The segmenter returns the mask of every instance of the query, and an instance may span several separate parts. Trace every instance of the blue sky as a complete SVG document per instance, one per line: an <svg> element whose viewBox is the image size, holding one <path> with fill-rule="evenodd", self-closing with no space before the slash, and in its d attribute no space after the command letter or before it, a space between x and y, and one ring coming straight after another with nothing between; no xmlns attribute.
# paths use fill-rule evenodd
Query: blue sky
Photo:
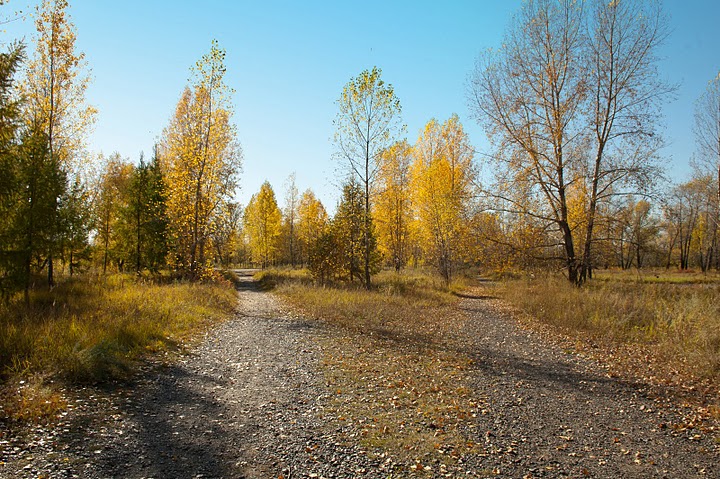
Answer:
<svg viewBox="0 0 720 479"><path fill-rule="evenodd" d="M466 79L480 51L499 46L512 14L521 6L521 0L429 1L249 1L71 0L70 12L78 32L77 48L85 53L94 79L87 98L99 111L98 121L88 141L91 151L116 152L135 161L143 150L147 155L170 118L183 87L187 84L190 66L209 50L212 38L227 50L228 83L234 88L235 119L245 156L239 199L244 205L267 178L282 199L285 179L295 170L300 191L311 187L330 210L338 199L338 164L332 160L332 121L336 113L335 101L350 78L375 65L382 67L384 80L392 84L401 103L409 141L414 142L421 127L432 117L442 121L457 112L477 150L487 152L488 144L484 133L470 118L465 96ZM661 73L668 81L679 84L677 99L664 108L669 176L679 182L691 173L688 163L695 146L692 131L694 102L720 69L720 36L717 32L720 1L670 0L664 3L673 31L662 50ZM2 42L21 37L31 39L33 26L29 20L5 25ZM28 9L35 2L12 0L5 10Z"/></svg>

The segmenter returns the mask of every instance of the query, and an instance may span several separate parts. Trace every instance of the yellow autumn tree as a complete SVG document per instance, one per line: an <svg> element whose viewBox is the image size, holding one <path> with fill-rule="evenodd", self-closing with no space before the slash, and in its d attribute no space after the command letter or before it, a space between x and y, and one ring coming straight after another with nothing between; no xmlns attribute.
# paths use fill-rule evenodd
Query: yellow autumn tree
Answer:
<svg viewBox="0 0 720 479"><path fill-rule="evenodd" d="M390 265L397 271L405 266L410 255L411 190L410 173L410 166L412 159L412 147L404 140L392 145L382 152L378 177L374 216L376 227L379 251Z"/></svg>
<svg viewBox="0 0 720 479"><path fill-rule="evenodd" d="M261 187L259 192L252 196L245 210L244 219L244 228L253 261L264 268L274 263L280 248L281 220L282 215L277 203L275 195L271 185L266 180Z"/></svg>
<svg viewBox="0 0 720 479"><path fill-rule="evenodd" d="M326 211L321 201L315 195L311 189L307 189L300 197L298 208L298 220L297 229L299 257L304 264L308 265L310 252L327 227L329 219Z"/></svg>
<svg viewBox="0 0 720 479"><path fill-rule="evenodd" d="M473 150L456 114L441 125L434 119L427 123L414 148L415 158L411 169L414 211L418 221L418 228L425 250L426 259L437 266L447 284L451 281L454 270L464 258L469 231L468 224L471 216L472 192L475 176L473 165Z"/></svg>
<svg viewBox="0 0 720 479"><path fill-rule="evenodd" d="M87 104L85 96L90 80L86 70L85 54L75 51L76 33L75 28L67 11L68 0L43 0L36 8L35 23L37 34L35 38L35 51L28 64L20 90L24 108L23 116L28 130L37 138L42 139L45 154L43 170L52 170L55 181L61 183L50 186L55 190L50 208L47 245L48 284L54 285L53 257L59 250L61 231L59 224L60 208L57 198L68 189L69 180L79 178L80 156L87 134L95 119L96 110Z"/></svg>
<svg viewBox="0 0 720 479"><path fill-rule="evenodd" d="M209 52L198 61L192 71L194 78L192 85L185 88L182 94L170 123L163 133L160 157L166 175L167 187L167 212L171 234L174 241L174 259L178 267L188 273L191 278L198 278L206 263L206 253L209 249L213 231L219 220L228 210L221 206L232 200L238 184L238 176L241 168L242 154L237 138L236 128L231 121L233 111L230 99L232 91L225 83L225 50L219 48L217 41L213 41Z"/></svg>

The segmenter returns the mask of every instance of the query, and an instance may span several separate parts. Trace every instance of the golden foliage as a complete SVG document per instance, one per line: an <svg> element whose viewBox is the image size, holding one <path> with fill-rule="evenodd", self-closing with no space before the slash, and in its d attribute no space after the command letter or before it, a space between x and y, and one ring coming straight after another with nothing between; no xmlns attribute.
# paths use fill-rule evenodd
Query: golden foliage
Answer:
<svg viewBox="0 0 720 479"><path fill-rule="evenodd" d="M231 91L223 82L225 70L224 62L225 52L218 48L217 42L213 42L211 49L196 65L194 71L197 77L194 84L183 91L170 124L163 132L160 160L164 168L168 187L167 208L170 229L176 243L175 258L178 266L189 271L191 275L197 278L206 261L205 257L216 222L223 213L222 203L231 199L237 186L237 177L241 168L242 154L237 140L236 127L231 123L232 107L228 98Z"/></svg>
<svg viewBox="0 0 720 479"><path fill-rule="evenodd" d="M281 231L281 213L276 201L275 194L270 184L266 180L261 187L259 192L252 196L245 210L244 220L245 230L253 261L259 264L264 268L272 264L276 261L280 246L279 242Z"/></svg>
<svg viewBox="0 0 720 479"><path fill-rule="evenodd" d="M468 222L471 215L471 210L475 173L472 162L473 158L473 150L456 114L441 125L434 119L427 123L414 149L415 159L411 168L412 180L413 203L422 245L425 245L425 255L437 265L446 281L450 282L455 266L462 260L469 235Z"/></svg>

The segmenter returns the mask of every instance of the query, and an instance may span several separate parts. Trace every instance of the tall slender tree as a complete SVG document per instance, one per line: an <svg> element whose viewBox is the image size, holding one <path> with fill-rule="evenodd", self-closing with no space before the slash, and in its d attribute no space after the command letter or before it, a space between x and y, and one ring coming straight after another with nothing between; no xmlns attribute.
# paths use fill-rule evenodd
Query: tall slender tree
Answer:
<svg viewBox="0 0 720 479"><path fill-rule="evenodd" d="M329 219L328 215L321 201L315 195L309 188L300 197L298 208L298 223L297 227L298 243L300 252L299 256L304 264L308 266L310 259L310 255L321 235L325 232Z"/></svg>
<svg viewBox="0 0 720 479"><path fill-rule="evenodd" d="M86 136L95 119L96 109L87 105L85 95L91 78L87 73L85 55L75 51L76 31L68 12L68 0L44 0L37 6L35 52L29 63L22 89L26 111L24 115L30 129L42 133L47 144L47 154L53 167L63 173L54 177L69 179L75 175L80 167L80 157ZM54 285L53 259L57 249L59 239L56 232L48 244L47 259L48 284ZM55 200L53 225L58 228L59 203Z"/></svg>
<svg viewBox="0 0 720 479"><path fill-rule="evenodd" d="M251 253L254 261L260 264L263 269L274 263L278 251L281 228L281 213L278 207L274 192L270 184L266 180L261 187L259 192L252 196L245 210L244 218L245 232L248 237Z"/></svg>
<svg viewBox="0 0 720 479"><path fill-rule="evenodd" d="M296 183L296 175L294 171L288 177L285 184L285 202L283 214L284 234L287 247L288 258L292 267L296 267L297 255L297 246L298 241L297 228L299 200L299 194Z"/></svg>
<svg viewBox="0 0 720 479"><path fill-rule="evenodd" d="M189 273L190 277L197 278L206 261L206 252L217 215L222 213L221 205L232 198L237 188L242 159L242 153L237 138L236 128L231 122L233 109L230 100L232 89L225 84L225 51L219 47L217 41L213 41L209 52L200 59L192 70L194 77L193 84L184 90L169 126L164 130L161 153L167 184L167 207L168 217L176 245L175 254L180 267Z"/></svg>
<svg viewBox="0 0 720 479"><path fill-rule="evenodd" d="M382 153L382 163L379 175L379 187L377 193L375 214L379 248L397 272L406 265L409 255L409 251L411 212L411 188L410 165L412 160L413 150L406 140L394 144Z"/></svg>
<svg viewBox="0 0 720 479"><path fill-rule="evenodd" d="M381 70L375 66L371 71L366 70L346 84L337 105L339 110L335 120L335 134L336 156L347 164L363 190L364 197L363 201L364 205L363 232L365 249L363 257L364 284L368 289L371 285L372 239L371 192L380 167L382 152L392 144L394 137L402 128L400 122L401 107L392 86L381 79Z"/></svg>

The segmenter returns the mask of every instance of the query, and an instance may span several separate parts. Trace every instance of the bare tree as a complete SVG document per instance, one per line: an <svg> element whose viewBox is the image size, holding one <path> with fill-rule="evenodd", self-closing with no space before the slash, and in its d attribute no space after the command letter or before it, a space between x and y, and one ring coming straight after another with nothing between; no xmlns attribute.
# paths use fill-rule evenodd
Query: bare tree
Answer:
<svg viewBox="0 0 720 479"><path fill-rule="evenodd" d="M673 89L659 81L656 69L656 50L666 36L666 24L658 2L637 0L593 1L586 4L570 0L528 0L515 18L502 48L479 61L470 81L469 100L476 117L485 127L499 151L494 158L498 179L489 194L502 199L512 213L532 216L553 226L562 247L564 264L569 280L577 285L583 283L591 271L595 221L599 205L614 195L632 193L646 187L658 171L653 161L659 142L655 129L661 103ZM582 227L572 227L568 211L568 195L584 195Z"/></svg>
<svg viewBox="0 0 720 479"><path fill-rule="evenodd" d="M609 199L613 195L621 194L627 186L634 192L647 188L658 175L659 170L653 161L660 142L656 131L661 103L675 88L662 82L657 72L657 49L668 34L667 24L658 2L654 0L619 0L610 2L594 0L587 23L585 58L589 61L582 70L588 80L589 124L592 134L594 157L588 169L589 197L582 262L578 280L582 282L590 271L594 228L598 204Z"/></svg>
<svg viewBox="0 0 720 479"><path fill-rule="evenodd" d="M579 153L575 152L581 133L577 123L585 92L579 56L582 49L582 10L579 3L568 0L557 2L545 0L529 0L515 18L502 49L479 60L471 79L469 99L477 120L483 123L499 152L494 158L498 181L487 192L501 201L507 211L521 215L528 215L553 225L561 240L566 268L571 281L577 282L577 263L575 242L568 218L567 191L580 181Z"/></svg>
<svg viewBox="0 0 720 479"><path fill-rule="evenodd" d="M292 268L296 267L297 250L297 236L296 225L298 221L299 193L296 183L296 173L292 172L285 181L285 204L284 219L287 230L287 243L289 251L289 257Z"/></svg>
<svg viewBox="0 0 720 479"><path fill-rule="evenodd" d="M706 90L696 103L694 131L696 138L698 152L694 162L696 169L715 178L713 190L715 194L713 222L713 241L717 255L718 230L720 229L720 72L708 85Z"/></svg>

